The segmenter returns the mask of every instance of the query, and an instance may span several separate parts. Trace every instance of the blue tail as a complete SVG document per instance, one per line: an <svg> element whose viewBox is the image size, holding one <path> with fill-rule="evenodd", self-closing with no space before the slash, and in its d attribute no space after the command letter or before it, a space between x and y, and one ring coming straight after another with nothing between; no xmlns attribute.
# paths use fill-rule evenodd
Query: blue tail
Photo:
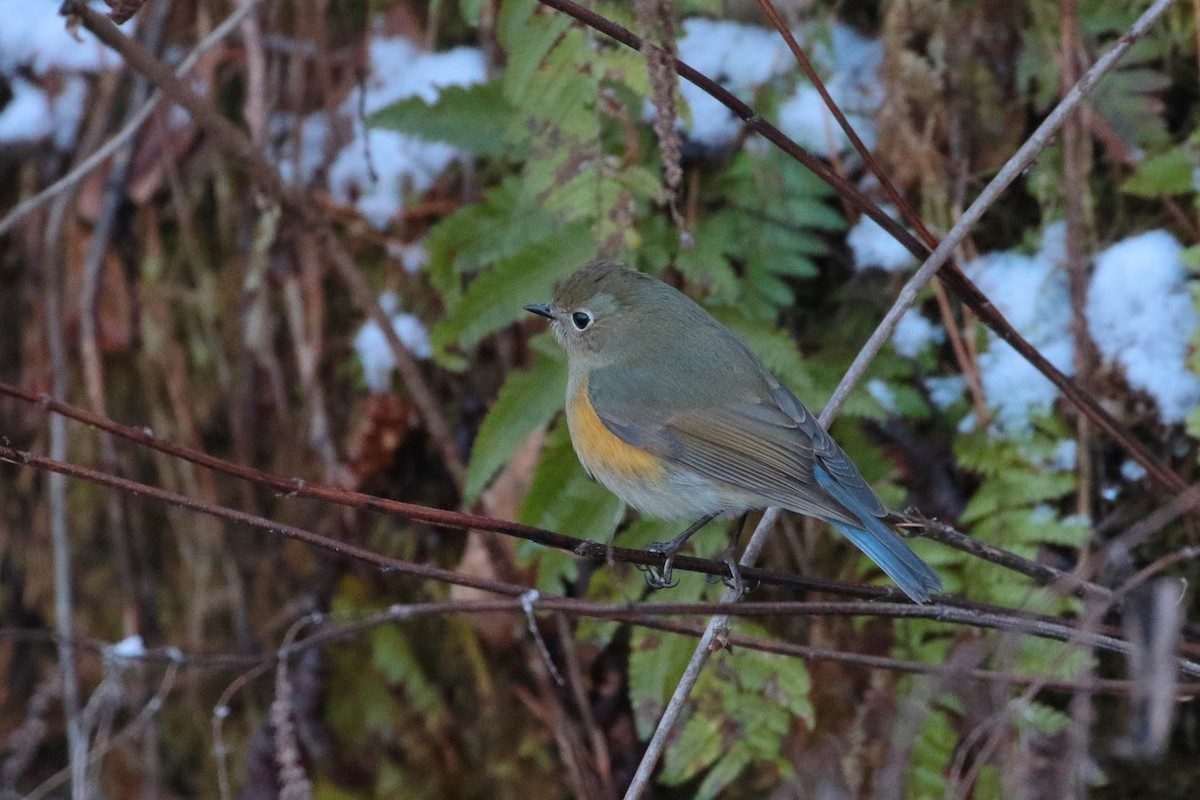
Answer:
<svg viewBox="0 0 1200 800"><path fill-rule="evenodd" d="M929 603L932 593L941 592L942 584L938 575L907 546L901 538L878 517L862 505L847 488L840 485L821 467L817 466L814 473L818 484L861 521L862 528L843 522L830 520L830 524L862 551L888 575L908 597L918 603Z"/></svg>

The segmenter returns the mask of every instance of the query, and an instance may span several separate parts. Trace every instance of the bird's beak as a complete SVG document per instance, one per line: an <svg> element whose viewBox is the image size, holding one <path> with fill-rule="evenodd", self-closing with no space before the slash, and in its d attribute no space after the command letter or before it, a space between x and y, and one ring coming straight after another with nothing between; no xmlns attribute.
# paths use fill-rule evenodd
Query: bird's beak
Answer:
<svg viewBox="0 0 1200 800"><path fill-rule="evenodd" d="M549 305L550 304L533 304L529 305L525 305L524 309L532 313L545 317L549 319L553 319L553 314Z"/></svg>

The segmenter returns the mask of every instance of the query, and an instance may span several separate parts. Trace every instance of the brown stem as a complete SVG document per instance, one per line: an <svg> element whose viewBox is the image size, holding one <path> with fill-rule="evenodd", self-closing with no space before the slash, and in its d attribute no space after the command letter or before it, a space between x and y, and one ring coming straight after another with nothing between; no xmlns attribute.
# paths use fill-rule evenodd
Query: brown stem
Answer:
<svg viewBox="0 0 1200 800"><path fill-rule="evenodd" d="M387 499L280 476L227 461L197 450L157 438L149 429L126 426L61 401L0 382L0 394L42 406L53 412L98 428L119 437L174 457L292 496L307 497L358 509L402 516L422 523L450 529L490 531L523 539L600 561L616 560L637 564L662 565L663 555L579 539L514 522ZM938 523L933 523L926 535L977 557L1029 576L1045 584L1061 581L1065 573L1027 560L1006 551L983 544L943 526L950 534L938 534ZM893 590L797 576L766 570L741 568L742 575L751 580L862 597L900 599L899 593ZM677 555L673 563L677 569L727 576L729 567L722 562ZM1187 511L1193 507L1172 505ZM921 519L918 523L923 526L929 521Z"/></svg>
<svg viewBox="0 0 1200 800"><path fill-rule="evenodd" d="M1088 194L1087 174L1090 157L1090 150L1086 126L1086 109L1080 106L1066 119L1063 129L1063 188L1066 216L1066 267L1068 276L1071 313L1070 329L1073 341L1076 379L1083 389L1091 390L1093 372L1101 359L1089 335L1085 312L1089 277L1087 243L1090 237L1086 205ZM1061 66L1061 83L1064 95L1077 81L1081 70L1076 0L1065 0L1060 4ZM1089 421L1084 415L1077 419L1077 452L1076 467L1078 478L1076 511L1088 519L1092 516L1091 501L1094 483Z"/></svg>
<svg viewBox="0 0 1200 800"><path fill-rule="evenodd" d="M331 553L392 572L468 587L524 601L529 590L527 586L486 578L390 557L304 529L74 465L0 445L0 457L13 463L75 478L168 503L172 505L290 538ZM1100 633L1079 630L1058 620L977 604L972 608L891 603L746 603L738 604L710 603L665 605L656 609L665 613L694 613L709 614L720 611L728 616L765 613L795 615L805 613L845 616L871 616L897 618L923 618L978 627L1018 631L1053 640L1079 642L1088 646L1123 653L1130 652L1130 645L1116 636ZM594 605L571 598L540 595L536 602L548 610L598 610ZM605 609L604 618L623 619L633 613L627 603ZM1200 676L1200 664L1181 659L1180 667L1186 674ZM743 568L744 577L752 577L749 568Z"/></svg>

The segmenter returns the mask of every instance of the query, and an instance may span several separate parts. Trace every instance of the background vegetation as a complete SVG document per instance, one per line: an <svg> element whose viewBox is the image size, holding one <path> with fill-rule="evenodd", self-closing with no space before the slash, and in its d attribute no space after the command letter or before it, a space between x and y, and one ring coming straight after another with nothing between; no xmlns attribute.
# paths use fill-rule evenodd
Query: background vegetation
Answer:
<svg viewBox="0 0 1200 800"><path fill-rule="evenodd" d="M78 788L109 797L610 797L622 794L692 651L705 613L678 618L635 609L621 622L552 603L715 602L722 589L694 571L668 592L650 592L630 558L588 559L529 540L305 496L307 484L329 485L438 509L463 510L635 550L674 534L679 524L637 518L580 469L561 416L565 361L543 325L520 310L599 253L677 284L736 331L811 408L820 409L915 265L827 184L691 88L650 79L644 56L533 0L338 2L263 2L202 56L183 85L236 126L229 134L171 96L114 156L19 220L7 215L89 155L133 117L162 77L126 58L70 63L69 41L0 54L0 377L0 441L7 461L26 451L315 533L378 555L347 558L243 523L13 462L0 467L0 794L66 795L72 751L93 754ZM979 541L1114 590L1138 578L1118 611L937 541L913 544L939 570L964 617L894 619L866 608L750 614L731 625L734 646L713 655L650 790L657 797L1185 797L1200 783L1197 701L1174 701L1176 661L1197 655L1196 526L1185 502L1132 538L1129 529L1175 496L1020 360L940 285L931 287L831 428L885 501L946 520ZM1198 72L1196 8L1184 3L1151 29L967 240L957 256L1003 314L1185 484L1197 474L1196 301ZM776 2L891 180L930 228L943 235L1083 71L1130 26L1145 4L1120 0L981 2ZM590 2L600 15L664 41L881 203L885 193L808 95L811 89L757 2L678 1L660 18L654 3ZM785 516L761 561L798 582L756 587L752 602L891 596L871 563L815 522ZM122 28L171 64L245 3L150 1ZM49 413L42 393L166 440L302 484L243 480ZM1066 644L1008 629L1036 615L1080 629ZM51 125L17 127L16 108L37 90ZM539 601L494 601L500 584L540 590ZM679 142L658 122L668 96L678 105ZM724 546L715 526L694 541L706 559ZM1086 638L1097 632L1129 644L1123 657ZM0 2L0 26L34 13ZM63 673L64 618L77 665ZM399 360L380 323L391 323L400 341ZM769 641L808 649L768 653Z"/></svg>

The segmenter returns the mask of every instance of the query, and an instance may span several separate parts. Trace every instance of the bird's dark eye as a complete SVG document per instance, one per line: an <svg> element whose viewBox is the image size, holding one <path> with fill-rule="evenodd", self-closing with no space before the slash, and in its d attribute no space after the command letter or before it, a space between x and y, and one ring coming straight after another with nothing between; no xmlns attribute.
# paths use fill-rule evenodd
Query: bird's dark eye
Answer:
<svg viewBox="0 0 1200 800"><path fill-rule="evenodd" d="M584 311L576 311L571 316L572 322L575 328L580 331L586 330L592 323L593 319L591 315Z"/></svg>

